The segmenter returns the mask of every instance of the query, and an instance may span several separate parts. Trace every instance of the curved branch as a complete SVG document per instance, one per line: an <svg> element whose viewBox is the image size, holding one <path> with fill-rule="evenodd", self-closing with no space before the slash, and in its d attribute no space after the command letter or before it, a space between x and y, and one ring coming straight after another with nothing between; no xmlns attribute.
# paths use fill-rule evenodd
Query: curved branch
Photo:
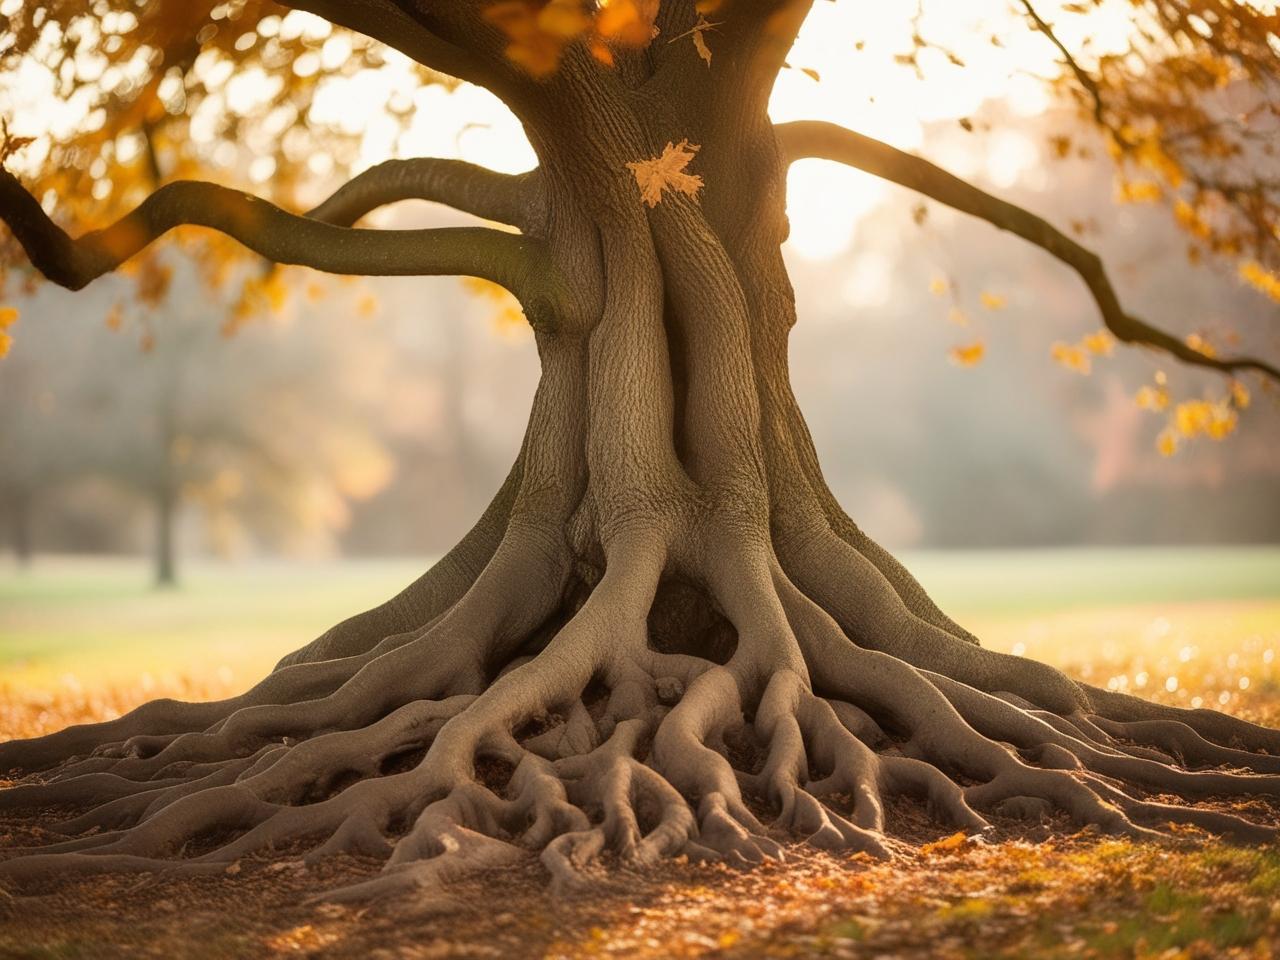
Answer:
<svg viewBox="0 0 1280 960"><path fill-rule="evenodd" d="M282 5L314 14L336 25L349 29L383 43L422 65L460 79L483 84L485 80L478 65L467 52L438 37L395 3L384 0L363 0L359 3L348 0L285 0Z"/></svg>
<svg viewBox="0 0 1280 960"><path fill-rule="evenodd" d="M1088 286L1108 330L1122 342L1143 344L1163 351L1186 363L1228 372L1252 368L1280 382L1280 368L1254 357L1210 357L1190 347L1180 339L1125 312L1098 255L1059 231L1044 219L1012 203L993 196L924 159L839 126L821 121L798 121L774 127L788 163L803 158L819 158L837 161L906 187L1012 233L1041 248L1074 269Z"/></svg>
<svg viewBox="0 0 1280 960"><path fill-rule="evenodd" d="M0 168L0 215L23 246L33 265L51 281L75 291L118 266L169 230L181 225L199 225L223 232L275 263L302 265L330 273L376 276L399 275L473 275L498 283L520 298L531 321L543 315L553 294L544 246L532 238L491 228L447 228L412 230L369 230L337 226L287 212L259 198L216 184L179 180L159 188L131 212L109 226L73 239L47 216L39 204L11 173Z"/></svg>
<svg viewBox="0 0 1280 960"><path fill-rule="evenodd" d="M383 162L359 174L340 188L325 201L307 213L307 217L347 228L378 207L408 199L418 199L441 203L482 218L523 228L527 222L531 198L529 189L535 181L536 173L506 175L465 161L439 158L418 158Z"/></svg>

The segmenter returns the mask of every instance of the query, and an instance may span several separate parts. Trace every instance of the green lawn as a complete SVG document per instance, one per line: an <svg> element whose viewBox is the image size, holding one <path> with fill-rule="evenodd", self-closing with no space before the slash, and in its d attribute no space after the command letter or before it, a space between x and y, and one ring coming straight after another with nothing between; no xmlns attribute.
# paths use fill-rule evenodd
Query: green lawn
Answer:
<svg viewBox="0 0 1280 960"><path fill-rule="evenodd" d="M80 681L122 679L148 673L221 671L227 680L246 681L332 624L393 594L425 569L427 560L409 559L297 563L187 563L179 589L158 592L149 586L147 565L139 558L41 558L26 572L0 566L0 675L15 685L48 683L72 674ZM1219 638L1236 646L1262 640L1258 655L1280 634L1280 548L1215 548L1211 549L1102 549L908 553L904 559L943 607L979 633L988 644L1067 664L1129 657L1151 645L1176 655L1183 635L1211 648Z"/></svg>

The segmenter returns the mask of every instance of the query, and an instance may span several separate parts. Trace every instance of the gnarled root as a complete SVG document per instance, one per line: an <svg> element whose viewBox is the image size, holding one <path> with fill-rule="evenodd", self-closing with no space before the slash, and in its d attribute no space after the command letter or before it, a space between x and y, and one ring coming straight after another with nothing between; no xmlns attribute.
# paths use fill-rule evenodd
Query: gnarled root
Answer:
<svg viewBox="0 0 1280 960"><path fill-rule="evenodd" d="M797 563L797 552L721 550L701 584L737 640L727 661L652 648L647 623L661 579L674 563L666 540L657 533L615 542L595 589L563 611L564 583L511 600L510 578L531 555L505 541L469 592L429 623L353 657L287 666L244 696L216 704L149 706L115 722L0 748L0 763L41 771L0 793L0 811L37 810L55 842L3 851L0 880L27 885L85 873L140 870L217 873L239 859L287 846L313 859L346 852L385 860L377 876L331 893L334 899L363 900L411 890L417 909L451 909L447 886L459 878L538 853L556 888L573 892L678 854L745 865L784 855L788 840L890 858L908 848L886 830L885 799L899 794L920 799L942 827L983 835L995 820L1041 819L1056 811L1109 833L1156 837L1183 823L1250 843L1275 837L1277 827L1196 802L1240 796L1280 798L1280 753L1274 732L1215 714L1143 708L1068 680L1048 668L986 659L957 668L973 644L944 633L936 670L923 667L925 640L941 628L918 626L902 609L887 612L892 629L871 644L855 643L870 622L847 602L832 602L831 570L872 578L858 603L893 605L895 594L862 565L839 566L849 547ZM843 622L858 615L858 633Z"/></svg>

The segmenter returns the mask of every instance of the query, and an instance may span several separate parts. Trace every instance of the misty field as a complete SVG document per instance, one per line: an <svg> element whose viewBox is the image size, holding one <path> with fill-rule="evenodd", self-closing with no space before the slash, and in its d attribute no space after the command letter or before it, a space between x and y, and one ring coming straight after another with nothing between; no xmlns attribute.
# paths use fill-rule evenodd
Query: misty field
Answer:
<svg viewBox="0 0 1280 960"><path fill-rule="evenodd" d="M130 877L87 882L55 902L10 910L0 926L0 956L131 956L133 951L190 956L629 956L1264 957L1280 942L1280 852L1231 848L1193 835L1166 844L1135 844L1057 828L1045 843L1019 835L980 845L932 834L917 810L902 806L890 812L896 829L926 844L888 865L798 849L787 861L744 873L677 862L613 886L590 900L556 900L547 896L536 865L460 886L460 900L508 904L507 909L408 921L389 913L297 904L331 869L305 866L189 885ZM111 716L157 695L218 696L244 687L282 655L337 620L386 597L422 570L421 560L303 564L191 565L178 591L153 592L141 562L53 558L24 572L0 571L0 736L35 735L74 722ZM906 561L942 605L992 647L1044 659L1093 682L1184 705L1211 705L1260 721L1280 724L1280 549L1082 550L909 554Z"/></svg>

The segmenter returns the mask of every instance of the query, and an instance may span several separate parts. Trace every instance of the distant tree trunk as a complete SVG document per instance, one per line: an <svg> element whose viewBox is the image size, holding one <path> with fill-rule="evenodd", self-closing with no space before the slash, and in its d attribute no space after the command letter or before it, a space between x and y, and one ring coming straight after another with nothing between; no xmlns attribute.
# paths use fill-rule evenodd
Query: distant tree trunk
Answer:
<svg viewBox="0 0 1280 960"><path fill-rule="evenodd" d="M10 540L15 559L19 567L25 569L29 567L32 559L33 547L31 528L32 498L27 492L16 493L10 502L9 515Z"/></svg>
<svg viewBox="0 0 1280 960"><path fill-rule="evenodd" d="M156 526L155 530L154 555L155 587L160 588L169 588L176 585L176 565L174 545L174 527L176 516L176 503L171 485L166 482L158 487L154 502Z"/></svg>

